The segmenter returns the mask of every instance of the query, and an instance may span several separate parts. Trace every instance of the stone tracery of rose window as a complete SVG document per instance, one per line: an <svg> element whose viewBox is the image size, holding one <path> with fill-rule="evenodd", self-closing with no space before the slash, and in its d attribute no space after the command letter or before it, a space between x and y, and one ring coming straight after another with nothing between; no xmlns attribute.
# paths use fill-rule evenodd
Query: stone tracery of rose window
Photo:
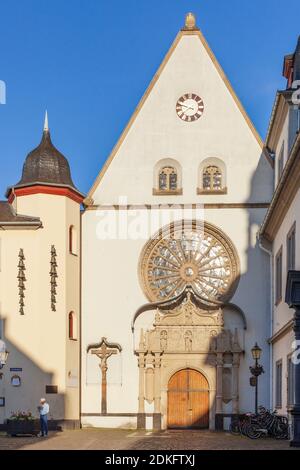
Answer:
<svg viewBox="0 0 300 470"><path fill-rule="evenodd" d="M214 305L226 302L233 294L236 287L239 272L237 255L231 242L221 231L206 223L199 228L199 225L185 223L184 228L180 225L179 227L170 226L169 230L163 231L161 236L150 241L143 250L140 266L140 275L145 293L149 299L154 302L168 300L181 294L187 286L191 286L202 302L208 305Z"/></svg>

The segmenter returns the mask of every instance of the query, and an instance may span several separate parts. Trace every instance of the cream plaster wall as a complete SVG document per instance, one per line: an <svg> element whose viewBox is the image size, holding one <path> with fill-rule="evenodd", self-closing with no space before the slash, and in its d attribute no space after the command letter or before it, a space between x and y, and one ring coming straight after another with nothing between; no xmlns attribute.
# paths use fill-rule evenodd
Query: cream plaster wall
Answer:
<svg viewBox="0 0 300 470"><path fill-rule="evenodd" d="M18 213L40 217L44 227L36 231L28 230L9 230L0 232L1 246L0 297L0 314L4 322L4 335L10 354L4 370L4 378L0 383L0 395L6 397L5 415L1 418L8 418L12 410L20 409L35 412L40 397L45 395L45 385L58 385L58 395L50 395L46 396L50 404L52 417L56 419L79 419L79 342L71 342L68 338L68 312L74 310L79 316L79 288L80 272L79 257L74 257L68 253L68 227L72 223L80 234L80 212L78 204L64 197L39 194L30 196L19 197L17 203ZM24 249L26 271L25 316L19 315L18 280L18 255L20 247ZM57 252L57 312L51 311L50 300L50 255L51 245L55 245ZM21 367L22 386L18 388L11 387L10 380L12 367ZM72 371L72 381L68 376L68 371Z"/></svg>
<svg viewBox="0 0 300 470"><path fill-rule="evenodd" d="M288 306L285 302L285 295L287 275L287 248L286 244L287 240L287 236L294 223L296 222L296 260L295 269L300 271L300 252L299 248L300 244L300 220L299 216L300 212L300 191L299 189L289 209L273 242L273 253L274 261L282 245L283 251L283 268L282 279L283 297L281 302L276 306L274 297L274 316L273 333L275 333L287 323L293 317L293 310L290 310ZM275 276L274 277L274 283L275 281Z"/></svg>

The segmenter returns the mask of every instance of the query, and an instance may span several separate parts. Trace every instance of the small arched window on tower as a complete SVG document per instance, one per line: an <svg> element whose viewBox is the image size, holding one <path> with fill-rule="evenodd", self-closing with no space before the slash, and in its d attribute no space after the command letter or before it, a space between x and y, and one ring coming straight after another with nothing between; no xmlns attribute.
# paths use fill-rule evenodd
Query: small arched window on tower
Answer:
<svg viewBox="0 0 300 470"><path fill-rule="evenodd" d="M68 321L69 339L72 340L77 340L77 320L76 316L74 312L70 312L69 314Z"/></svg>
<svg viewBox="0 0 300 470"><path fill-rule="evenodd" d="M179 163L172 159L166 159L157 163L154 173L154 186L153 195L177 195L182 194L181 183L181 169Z"/></svg>
<svg viewBox="0 0 300 470"><path fill-rule="evenodd" d="M78 246L77 233L76 229L72 224L69 229L69 252L74 255L77 255L78 253Z"/></svg>
<svg viewBox="0 0 300 470"><path fill-rule="evenodd" d="M226 184L225 179L226 177L225 166L222 162L217 159L209 159L200 164L199 179L198 194L226 194L227 192Z"/></svg>

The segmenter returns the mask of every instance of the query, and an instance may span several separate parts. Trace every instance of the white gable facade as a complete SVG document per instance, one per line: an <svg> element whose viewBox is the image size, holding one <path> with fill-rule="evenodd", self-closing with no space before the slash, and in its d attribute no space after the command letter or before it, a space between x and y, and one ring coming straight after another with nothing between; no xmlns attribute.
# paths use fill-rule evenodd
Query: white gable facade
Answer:
<svg viewBox="0 0 300 470"><path fill-rule="evenodd" d="M259 380L260 405L270 406L269 377L270 298L267 294L270 290L270 259L259 245L257 234L272 196L273 170L262 150L261 141L204 38L189 16L185 28L180 32L90 192L82 218L82 373L81 419L84 426L147 428L153 429L191 427L216 429L226 425L226 419L233 414L254 410L254 389L249 386L249 366L253 363L251 349L256 342L260 345L265 373ZM186 221L186 229L177 229L173 222ZM180 242L171 244L175 233Z"/></svg>

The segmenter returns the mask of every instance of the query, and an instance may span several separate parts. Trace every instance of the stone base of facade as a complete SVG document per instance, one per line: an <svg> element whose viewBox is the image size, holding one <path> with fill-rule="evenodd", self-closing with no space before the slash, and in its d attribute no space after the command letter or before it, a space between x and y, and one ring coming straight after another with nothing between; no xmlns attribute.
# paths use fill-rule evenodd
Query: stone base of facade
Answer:
<svg viewBox="0 0 300 470"><path fill-rule="evenodd" d="M81 425L80 420L54 420L54 425L56 425L57 429L64 430L76 430L81 428Z"/></svg>
<svg viewBox="0 0 300 470"><path fill-rule="evenodd" d="M98 413L94 414L90 413L82 413L81 418L81 427L113 428L124 429L155 430L157 431L162 429L162 415L159 413L111 413L104 414Z"/></svg>
<svg viewBox="0 0 300 470"><path fill-rule="evenodd" d="M161 430L162 426L162 417L160 413L156 413L154 414L153 415L153 430L157 430L157 431Z"/></svg>
<svg viewBox="0 0 300 470"><path fill-rule="evenodd" d="M215 417L215 430L218 431L224 431L226 430L225 425L225 419L227 418L231 423L231 420L236 418L240 415L236 414L216 414Z"/></svg>
<svg viewBox="0 0 300 470"><path fill-rule="evenodd" d="M137 418L137 429L146 429L146 414L144 413L138 413Z"/></svg>

